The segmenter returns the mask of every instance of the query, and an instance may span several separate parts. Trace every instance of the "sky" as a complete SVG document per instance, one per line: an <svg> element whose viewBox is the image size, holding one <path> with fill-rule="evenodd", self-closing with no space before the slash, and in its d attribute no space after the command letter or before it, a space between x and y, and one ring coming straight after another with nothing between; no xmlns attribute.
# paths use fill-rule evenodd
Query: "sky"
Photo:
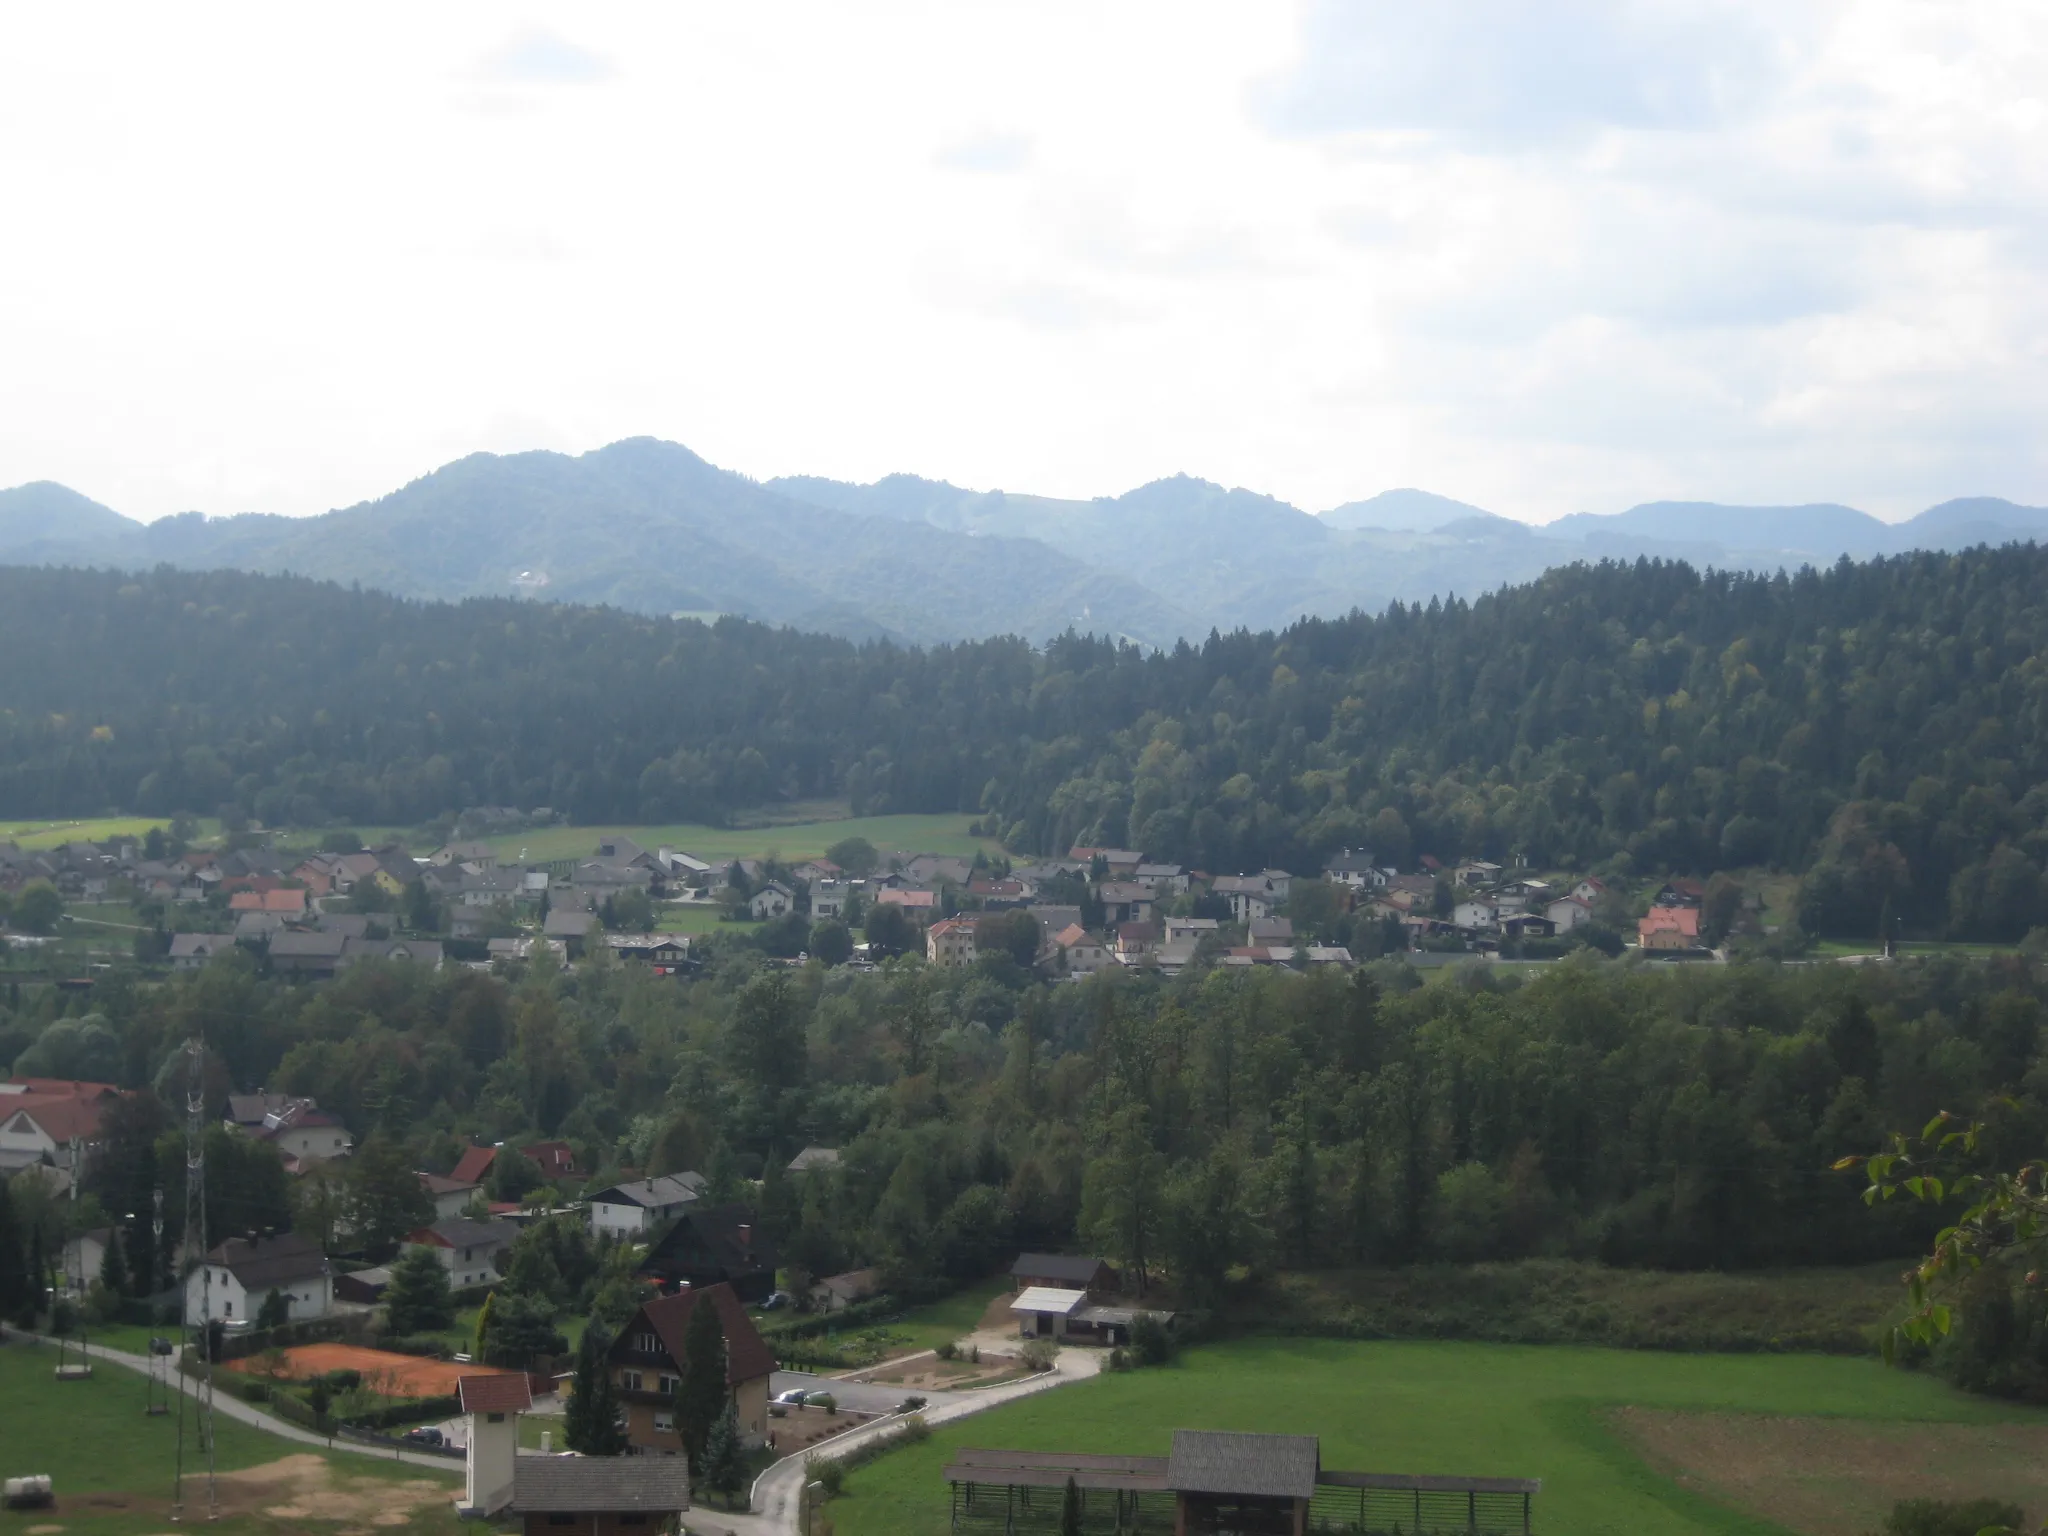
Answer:
<svg viewBox="0 0 2048 1536"><path fill-rule="evenodd" d="M587 448L651 433L751 476L916 473L978 488L1093 497L1181 471L1320 508L1412 485L1530 520L1672 497L1758 503L1842 501L1894 519L1958 494L2048 500L2048 7L2031 0L1641 3L1503 0L964 4L437 4L9 6L0 28L0 486L51 478L142 519L182 511L311 513L377 496L468 452Z"/></svg>

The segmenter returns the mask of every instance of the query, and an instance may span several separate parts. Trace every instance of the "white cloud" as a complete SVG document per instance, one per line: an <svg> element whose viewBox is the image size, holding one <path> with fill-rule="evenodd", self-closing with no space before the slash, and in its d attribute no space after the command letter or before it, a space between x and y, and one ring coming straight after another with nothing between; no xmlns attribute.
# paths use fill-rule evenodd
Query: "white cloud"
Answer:
<svg viewBox="0 0 2048 1536"><path fill-rule="evenodd" d="M0 19L0 193L12 230L0 264L0 484L55 477L138 516L192 507L309 512L379 494L460 453L662 434L746 473L931 474L966 484L1093 496L1181 469L1320 507L1408 483L1526 517L1674 496L1762 501L1845 500L1891 516L1961 492L2047 502L2048 257L2048 12L2014 0L1932 9L1908 0L1811 7L1478 0L1282 9L1254 0L849 7L799 0L771 11L638 5L583 11L559 33L545 13L459 0L428 8L371 3L338 22L279 7L130 12L118 29L64 7L17 7Z"/></svg>

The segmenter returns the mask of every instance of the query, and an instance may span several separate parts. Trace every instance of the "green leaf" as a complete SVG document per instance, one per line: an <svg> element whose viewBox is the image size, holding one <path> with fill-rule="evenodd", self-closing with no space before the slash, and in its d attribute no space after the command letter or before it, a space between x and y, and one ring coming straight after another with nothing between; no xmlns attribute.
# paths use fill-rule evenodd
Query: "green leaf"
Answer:
<svg viewBox="0 0 2048 1536"><path fill-rule="evenodd" d="M1950 1332L1952 1321L1951 1310L1947 1305L1937 1304L1929 1310L1929 1321L1938 1333L1945 1336Z"/></svg>

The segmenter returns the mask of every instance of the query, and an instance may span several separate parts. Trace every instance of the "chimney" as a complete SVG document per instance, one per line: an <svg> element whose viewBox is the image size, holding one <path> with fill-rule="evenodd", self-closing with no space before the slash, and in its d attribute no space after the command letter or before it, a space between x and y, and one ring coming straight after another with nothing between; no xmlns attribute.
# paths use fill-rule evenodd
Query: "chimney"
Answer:
<svg viewBox="0 0 2048 1536"><path fill-rule="evenodd" d="M747 1224L740 1224L737 1228L738 1237L741 1247L751 1249L751 1226Z"/></svg>

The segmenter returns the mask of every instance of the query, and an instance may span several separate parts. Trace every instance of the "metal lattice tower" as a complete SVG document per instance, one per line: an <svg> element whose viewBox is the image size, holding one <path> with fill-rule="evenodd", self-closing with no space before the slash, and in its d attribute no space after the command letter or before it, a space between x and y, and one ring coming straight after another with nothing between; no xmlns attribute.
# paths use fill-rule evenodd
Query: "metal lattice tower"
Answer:
<svg viewBox="0 0 2048 1536"><path fill-rule="evenodd" d="M150 1342L148 1386L146 1390L145 1413L149 1416L160 1416L168 1411L168 1353L171 1347L168 1341L152 1334ZM163 1234L163 1189L159 1186L154 1190L151 1222L152 1242L149 1254L149 1271L143 1283L144 1295L155 1295L163 1266L162 1252Z"/></svg>
<svg viewBox="0 0 2048 1536"><path fill-rule="evenodd" d="M171 1515L175 1522L184 1518L185 1442L184 1429L188 1397L192 1404L197 1442L205 1454L208 1521L219 1518L213 1415L213 1386L211 1284L207 1256L204 1165L204 1037L194 1037L185 1044L191 1059L188 1093L187 1160L185 1239L188 1253L196 1253L202 1273L198 1318L195 1326L187 1307L185 1335L193 1347L198 1379L189 1392L181 1390L176 1478Z"/></svg>

